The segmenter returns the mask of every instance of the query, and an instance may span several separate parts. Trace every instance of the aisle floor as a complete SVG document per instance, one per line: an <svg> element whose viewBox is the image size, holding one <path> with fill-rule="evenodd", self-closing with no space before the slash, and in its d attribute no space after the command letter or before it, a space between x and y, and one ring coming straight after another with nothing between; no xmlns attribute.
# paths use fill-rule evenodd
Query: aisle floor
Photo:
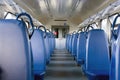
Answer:
<svg viewBox="0 0 120 80"><path fill-rule="evenodd" d="M72 57L70 53L69 53L65 50L56 50L55 49L54 54L52 54L50 63L48 64L46 70L45 79L43 80L87 80L87 79L82 72L81 67L79 66L77 66L77 64L73 57Z"/></svg>

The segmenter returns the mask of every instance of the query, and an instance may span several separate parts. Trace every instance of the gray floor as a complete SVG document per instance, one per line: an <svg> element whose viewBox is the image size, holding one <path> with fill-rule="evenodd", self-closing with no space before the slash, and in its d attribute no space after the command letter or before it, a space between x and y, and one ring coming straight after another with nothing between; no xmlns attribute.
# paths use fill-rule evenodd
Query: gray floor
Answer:
<svg viewBox="0 0 120 80"><path fill-rule="evenodd" d="M50 63L47 67L46 74L45 75L45 79L43 80L87 80L87 79L82 73L82 71L80 67L78 66L77 65L73 57L65 50L55 50L53 55L52 55Z"/></svg>

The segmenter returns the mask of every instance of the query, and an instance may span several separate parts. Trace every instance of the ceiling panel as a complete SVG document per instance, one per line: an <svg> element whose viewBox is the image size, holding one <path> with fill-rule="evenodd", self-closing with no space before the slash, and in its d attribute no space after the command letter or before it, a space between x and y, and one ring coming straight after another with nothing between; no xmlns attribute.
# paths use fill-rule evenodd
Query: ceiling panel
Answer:
<svg viewBox="0 0 120 80"><path fill-rule="evenodd" d="M99 11L103 8L104 8L114 1L117 1L115 0L14 0L15 2L27 11L33 15L33 17L34 17L44 24L46 24L50 22L52 20L67 20L74 24L79 24L83 21L90 16L91 16Z"/></svg>

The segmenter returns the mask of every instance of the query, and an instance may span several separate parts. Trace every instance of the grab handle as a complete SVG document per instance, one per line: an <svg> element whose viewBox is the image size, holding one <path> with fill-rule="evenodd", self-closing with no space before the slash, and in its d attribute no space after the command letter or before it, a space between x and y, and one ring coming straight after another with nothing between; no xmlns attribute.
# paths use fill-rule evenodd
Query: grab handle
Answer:
<svg viewBox="0 0 120 80"><path fill-rule="evenodd" d="M116 34L114 29L116 22L118 18L119 16L120 18L120 14L116 16L113 22L112 29L112 33L115 39L117 38L117 34Z"/></svg>
<svg viewBox="0 0 120 80"><path fill-rule="evenodd" d="M46 28L42 25L41 24L38 28L38 29L43 28L44 30L44 38L46 38Z"/></svg>
<svg viewBox="0 0 120 80"><path fill-rule="evenodd" d="M30 24L32 28L31 27L32 30L32 32L30 32L31 30L29 32L29 35L30 39L33 34L34 32L34 27L32 19L30 15L26 13L22 13L18 14L16 19L18 20L21 16L24 16L28 17Z"/></svg>
<svg viewBox="0 0 120 80"><path fill-rule="evenodd" d="M94 29L93 26L89 25L88 25L85 31L86 33L90 27L93 29Z"/></svg>

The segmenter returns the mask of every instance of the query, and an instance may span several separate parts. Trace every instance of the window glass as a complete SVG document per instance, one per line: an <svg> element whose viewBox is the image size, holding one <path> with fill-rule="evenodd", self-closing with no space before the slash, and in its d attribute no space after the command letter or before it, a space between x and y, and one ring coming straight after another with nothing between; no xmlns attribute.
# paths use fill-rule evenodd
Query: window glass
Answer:
<svg viewBox="0 0 120 80"><path fill-rule="evenodd" d="M109 18L111 23L113 24L113 22L115 18L118 14L116 14L110 17ZM120 24L120 18L118 18L116 22L116 24Z"/></svg>
<svg viewBox="0 0 120 80"><path fill-rule="evenodd" d="M4 12L4 17L5 15L4 19L16 19L16 16L13 14L8 12Z"/></svg>
<svg viewBox="0 0 120 80"><path fill-rule="evenodd" d="M101 29L102 29L107 33L108 32L107 29L108 31L107 26L107 19L103 19L101 23Z"/></svg>
<svg viewBox="0 0 120 80"><path fill-rule="evenodd" d="M101 22L101 30L102 28L105 32L108 38L109 39L110 39L111 33L111 26L108 20L109 19L103 19Z"/></svg>
<svg viewBox="0 0 120 80"><path fill-rule="evenodd" d="M95 23L91 25L94 27L92 28L97 29L99 27L97 25L99 24Z"/></svg>

